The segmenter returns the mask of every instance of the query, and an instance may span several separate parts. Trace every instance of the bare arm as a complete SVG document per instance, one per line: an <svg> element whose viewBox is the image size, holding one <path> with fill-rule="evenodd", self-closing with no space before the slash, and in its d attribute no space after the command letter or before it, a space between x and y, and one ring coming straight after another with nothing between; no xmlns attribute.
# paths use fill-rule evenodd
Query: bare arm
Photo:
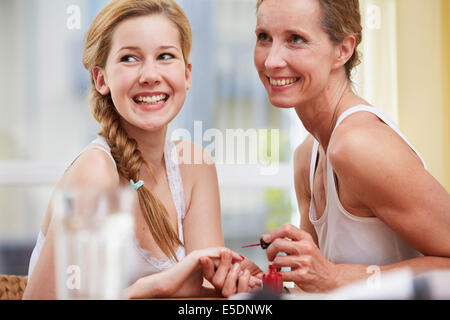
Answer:
<svg viewBox="0 0 450 320"><path fill-rule="evenodd" d="M339 180L340 185L352 190L355 195L363 203L380 219L425 256L382 267L381 270L390 270L404 267L408 267L417 273L433 269L450 268L450 195L424 168L419 159L404 141L389 128L381 123L371 123L369 127L346 134L346 126L342 128L340 139L330 156L334 168ZM346 279L352 274L367 277L366 266L356 266L340 265L341 278Z"/></svg>
<svg viewBox="0 0 450 320"><path fill-rule="evenodd" d="M329 155L339 182L339 188L345 188L353 194L380 219L425 256L379 267L383 271L406 267L411 268L415 274L434 269L450 268L450 196L440 184L426 171L418 158L405 142L389 128L383 124L374 122L367 124L362 128L346 128L344 121L333 136L334 143L330 142ZM301 289L311 292L326 292L360 279L364 279L369 276L366 265L347 264L334 264L323 257L316 241L309 232L297 228L291 225L286 225L264 236L264 240L271 243L267 251L268 260L278 267L291 267L291 271L282 273L284 281L294 281ZM288 256L277 256L277 252L285 252Z"/></svg>
<svg viewBox="0 0 450 320"><path fill-rule="evenodd" d="M314 140L312 136L308 136L302 144L295 150L294 157L294 178L295 188L299 211L300 211L300 229L309 233L312 237L317 245L318 245L317 235L314 227L310 221L309 216L310 205L311 197L309 176L312 151Z"/></svg>
<svg viewBox="0 0 450 320"><path fill-rule="evenodd" d="M187 191L186 195L186 215L183 222L183 232L185 249L188 254L201 249L219 247L224 247L224 242L221 223L219 190L216 169L213 161L209 155L199 146L187 141L181 141L177 143L177 148L179 152L179 159L183 160L180 166L180 170L182 174L183 185ZM203 284L211 288L212 285L204 281L201 268L196 268L185 278L180 287L177 287L177 292L173 293L174 296L196 296L208 294L215 294L214 290L204 290Z"/></svg>
<svg viewBox="0 0 450 320"><path fill-rule="evenodd" d="M210 248L198 250L194 250L181 261L170 268L156 274L141 278L137 281L125 291L125 297L129 299L138 299L154 297L176 297L197 296L195 297L217 295L216 291L201 287L195 288L184 288L186 280L190 278L192 274L201 273L202 266L199 259L208 258L216 260L220 259L222 255L226 252L234 263L243 259L238 254L226 248L219 247L217 248Z"/></svg>
<svg viewBox="0 0 450 320"><path fill-rule="evenodd" d="M224 246L224 242L222 230L220 208L220 200L217 174L215 166L210 156L200 147L190 143L193 149L192 163L194 163L194 153L203 154L203 160L201 163L186 165L186 170L193 182L190 200L189 204L183 224L185 244L187 252L210 247Z"/></svg>
<svg viewBox="0 0 450 320"><path fill-rule="evenodd" d="M224 246L224 242L221 223L219 189L216 169L212 159L203 149L190 143L184 146L192 149L190 162L195 165L189 165L185 168L193 182L192 191L189 205L183 225L185 238L185 245L187 252L217 246ZM215 263L207 257L202 258L202 269L191 275L189 279L195 279L196 275L202 277L202 270L205 281L202 290L203 295L219 295L228 296L240 292L247 292L260 284L260 280L251 275L260 271L258 267L247 259L239 265L235 264L229 255L221 255L220 259L216 259ZM183 286L177 294L183 291L188 292L197 284L189 281L184 282ZM198 164L195 154L202 154L202 162ZM215 287L213 291L206 289Z"/></svg>
<svg viewBox="0 0 450 320"><path fill-rule="evenodd" d="M354 191L355 196L369 208L379 218L414 247L425 255L446 257L450 257L450 202L450 196L437 180L426 171L420 161L405 143L388 128L375 128L377 135L366 133L368 131L352 132L352 136L346 137L341 146L337 146L337 153L330 156L340 183Z"/></svg>
<svg viewBox="0 0 450 320"><path fill-rule="evenodd" d="M91 150L80 156L66 173L55 188L68 188L76 186L96 186L100 188L107 188L119 185L119 178L114 166L109 158L101 151L95 150ZM45 237L46 237L43 247L32 274L28 280L27 286L22 299L56 299L55 270L54 244L55 240L55 221L52 216L48 216L49 223ZM47 214L51 214L50 204L49 209Z"/></svg>

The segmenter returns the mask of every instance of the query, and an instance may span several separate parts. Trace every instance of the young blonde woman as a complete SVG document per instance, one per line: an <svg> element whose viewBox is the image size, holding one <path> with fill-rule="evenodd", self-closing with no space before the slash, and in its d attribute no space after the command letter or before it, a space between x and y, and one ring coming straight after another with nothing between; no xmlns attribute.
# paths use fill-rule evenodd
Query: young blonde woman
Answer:
<svg viewBox="0 0 450 320"><path fill-rule="evenodd" d="M324 292L369 276L368 266L377 265L382 272L407 267L417 273L433 269L450 268L450 195L427 170L421 157L389 118L352 91L350 75L359 58L356 49L361 41L362 28L358 0L258 0L257 7L256 45L254 55L255 65L272 105L281 108L293 108L310 135L297 149L294 156L294 173L296 193L301 216L301 229L289 224L262 237L271 244L267 250L268 259L277 267L290 267L291 271L282 273L284 281L294 281L302 290ZM277 252L285 252L287 256L277 256Z"/></svg>
<svg viewBox="0 0 450 320"><path fill-rule="evenodd" d="M136 220L135 245L126 249L135 257L126 294L127 298L144 298L158 296L198 296L221 293L228 295L241 291L246 291L259 283L251 277L248 271L240 270L240 256L224 248L224 243L221 226L219 193L215 167L201 148L188 142L180 141L176 142L166 141L167 124L180 112L191 84L192 67L189 59L192 37L189 23L182 9L173 0L113 0L97 15L88 32L83 60L85 68L89 71L93 85L89 96L92 113L101 126L99 135L68 168L56 187L91 186L102 188L111 188L131 183L137 191L140 207ZM51 211L47 211L30 264L28 285L24 295L25 299L55 299L54 266L54 226ZM222 282L213 290L204 287L200 261L202 256L227 261L233 265ZM204 157L204 163L192 165L184 158L183 164L178 165L172 159L183 156L183 150L189 150L192 155L199 151Z"/></svg>

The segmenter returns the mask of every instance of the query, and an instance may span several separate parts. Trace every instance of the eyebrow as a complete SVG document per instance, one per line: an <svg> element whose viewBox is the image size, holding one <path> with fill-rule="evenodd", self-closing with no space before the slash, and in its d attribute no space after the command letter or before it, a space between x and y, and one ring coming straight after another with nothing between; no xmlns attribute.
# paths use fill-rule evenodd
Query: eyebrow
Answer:
<svg viewBox="0 0 450 320"><path fill-rule="evenodd" d="M263 28L258 26L256 26L255 31L255 33L261 32L265 32L267 31Z"/></svg>
<svg viewBox="0 0 450 320"><path fill-rule="evenodd" d="M116 51L118 52L115 53L119 53L120 51L127 50L139 50L139 48L138 47L130 46L127 46L123 47Z"/></svg>
<svg viewBox="0 0 450 320"><path fill-rule="evenodd" d="M165 45L158 47L161 49L174 49L178 50L179 48L177 46L173 45Z"/></svg>
<svg viewBox="0 0 450 320"><path fill-rule="evenodd" d="M120 51L127 50L140 50L140 48L135 46L127 46L120 48L116 53L116 54L120 52ZM178 50L178 47L177 47L173 45L163 45L158 48L160 49L166 50L169 49L174 49Z"/></svg>
<svg viewBox="0 0 450 320"><path fill-rule="evenodd" d="M304 35L309 36L309 33L302 29L289 29L285 31L285 33L290 34L295 34L299 33Z"/></svg>
<svg viewBox="0 0 450 320"><path fill-rule="evenodd" d="M283 34L298 34L303 35L307 37L310 37L309 33L303 30L304 29L299 29L291 28L293 29L288 29L283 31ZM256 26L255 33L268 33L268 31L264 28Z"/></svg>

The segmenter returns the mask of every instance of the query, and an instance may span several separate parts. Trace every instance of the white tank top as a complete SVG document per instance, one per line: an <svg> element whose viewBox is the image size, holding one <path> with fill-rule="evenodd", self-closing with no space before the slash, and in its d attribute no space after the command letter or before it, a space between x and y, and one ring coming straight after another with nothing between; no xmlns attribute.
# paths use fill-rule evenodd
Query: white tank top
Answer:
<svg viewBox="0 0 450 320"><path fill-rule="evenodd" d="M310 171L310 178L311 196L309 218L315 229L318 237L319 247L324 257L334 263L341 264L388 265L404 260L422 256L422 254L412 247L389 227L377 217L358 217L346 211L340 202L336 188L333 168L327 154L327 184L326 207L322 216L318 220L313 198L313 183L319 144L316 140L313 145ZM333 131L346 118L354 113L364 111L373 113L396 132L412 149L419 157L426 168L425 162L401 132L395 123L385 114L379 110L369 106L359 105L345 111L339 118Z"/></svg>
<svg viewBox="0 0 450 320"><path fill-rule="evenodd" d="M125 251L127 254L127 281L128 286L132 284L137 280L142 277L157 273L169 268L175 263L167 257L160 259L155 258L150 252L140 247L139 242L134 232L130 232L132 238L127 241ZM170 189L177 213L178 232L180 241L184 244L183 230L182 225L186 213L185 211L184 194L180 171L178 165L178 155L176 147L172 141L167 141L165 145L164 156L169 184ZM110 148L103 136L98 136L95 140L88 145L80 154L77 158L85 151L95 149L103 151L110 157L116 167L116 163L110 152ZM36 245L31 256L29 266L28 277L30 277L41 252L45 239L41 230L38 236ZM186 256L185 247L179 246L176 252L177 259L180 261Z"/></svg>

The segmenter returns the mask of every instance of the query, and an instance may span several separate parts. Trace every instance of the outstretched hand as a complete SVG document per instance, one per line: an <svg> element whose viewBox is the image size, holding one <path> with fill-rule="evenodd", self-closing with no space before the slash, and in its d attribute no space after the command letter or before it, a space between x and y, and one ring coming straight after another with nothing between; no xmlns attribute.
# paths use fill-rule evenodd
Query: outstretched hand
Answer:
<svg viewBox="0 0 450 320"><path fill-rule="evenodd" d="M261 283L262 272L254 263L247 259L242 261L243 257L240 257L240 261L233 258L233 251L229 250L221 250L220 259L213 259L205 256L199 259L202 267L204 278L210 282L220 294L226 297L239 293L252 291L260 287Z"/></svg>
<svg viewBox="0 0 450 320"><path fill-rule="evenodd" d="M230 262L242 262L243 258L238 254L224 247L219 247L215 248L210 248L195 250L190 253L177 263L170 268L158 273L141 278L125 290L125 297L129 299L147 298L154 297L197 297L210 294L210 290L203 288L202 264L199 262L205 259L210 259L216 263L221 260L222 255L226 255Z"/></svg>

